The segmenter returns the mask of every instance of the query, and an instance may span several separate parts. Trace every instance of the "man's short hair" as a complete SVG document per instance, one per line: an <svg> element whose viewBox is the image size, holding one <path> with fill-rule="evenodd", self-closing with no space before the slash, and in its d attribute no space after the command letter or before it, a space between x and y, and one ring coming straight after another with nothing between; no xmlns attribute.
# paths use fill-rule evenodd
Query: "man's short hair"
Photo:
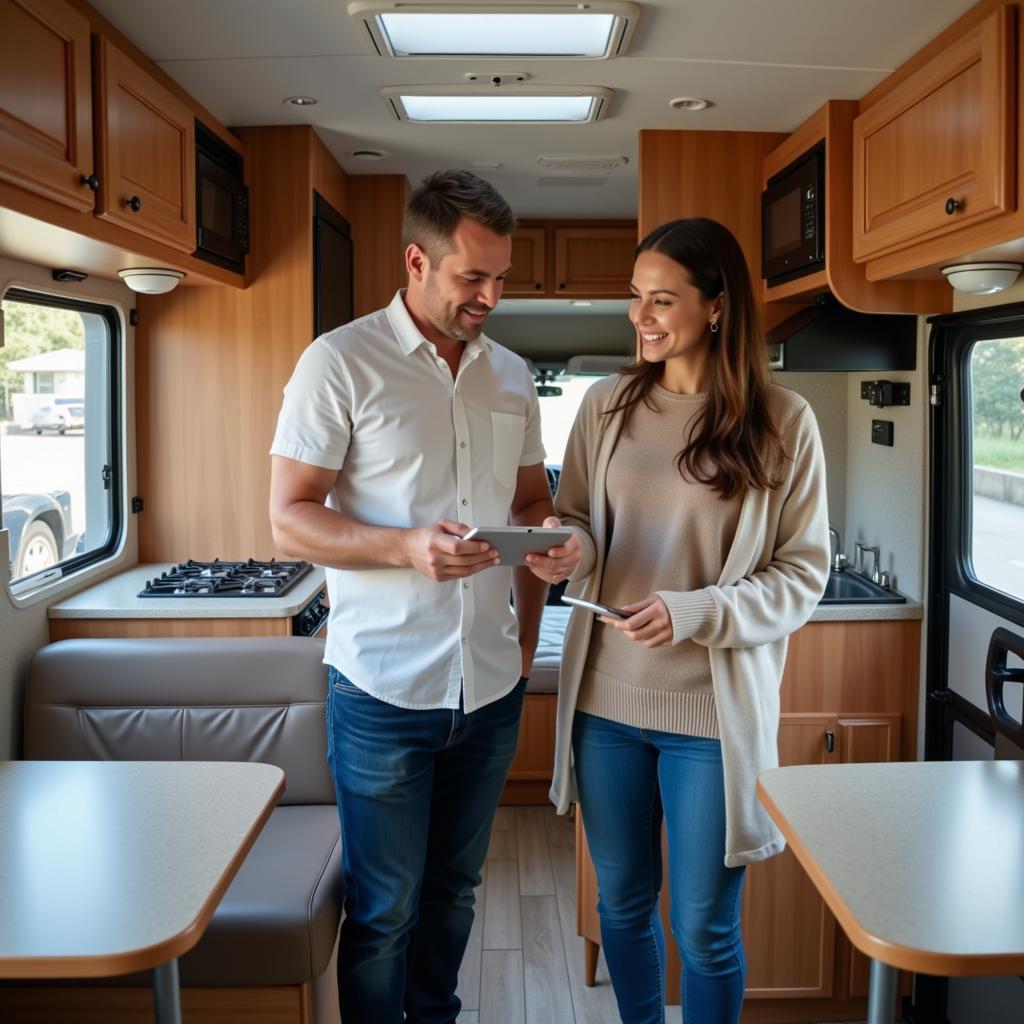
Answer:
<svg viewBox="0 0 1024 1024"><path fill-rule="evenodd" d="M510 235L517 225L514 214L505 200L488 182L466 170L445 170L427 176L409 198L403 224L403 248L413 243L417 244L435 266L451 248L451 237L460 219L465 216L499 235Z"/></svg>

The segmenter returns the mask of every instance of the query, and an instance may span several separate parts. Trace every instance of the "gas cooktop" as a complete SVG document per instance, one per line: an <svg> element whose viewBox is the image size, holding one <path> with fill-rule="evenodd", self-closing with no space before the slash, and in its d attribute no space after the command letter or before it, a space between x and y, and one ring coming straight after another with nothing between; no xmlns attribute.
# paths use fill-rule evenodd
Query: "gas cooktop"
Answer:
<svg viewBox="0 0 1024 1024"><path fill-rule="evenodd" d="M283 595L312 570L311 563L304 562L254 561L239 562L215 560L211 562L188 561L181 563L162 573L158 578L149 581L137 597L275 597Z"/></svg>

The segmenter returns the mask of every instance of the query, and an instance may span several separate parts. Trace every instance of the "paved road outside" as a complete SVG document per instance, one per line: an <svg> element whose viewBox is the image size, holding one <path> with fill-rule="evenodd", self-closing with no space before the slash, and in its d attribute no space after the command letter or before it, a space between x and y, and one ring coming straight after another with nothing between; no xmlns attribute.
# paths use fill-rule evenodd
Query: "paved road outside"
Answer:
<svg viewBox="0 0 1024 1024"><path fill-rule="evenodd" d="M973 497L973 559L975 573L979 580L1024 601L1024 507L976 494Z"/></svg>

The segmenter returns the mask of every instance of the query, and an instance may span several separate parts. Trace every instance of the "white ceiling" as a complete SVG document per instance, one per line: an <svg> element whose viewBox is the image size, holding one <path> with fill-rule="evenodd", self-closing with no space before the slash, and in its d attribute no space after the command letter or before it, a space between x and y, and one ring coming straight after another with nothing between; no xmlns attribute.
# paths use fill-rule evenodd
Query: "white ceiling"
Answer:
<svg viewBox="0 0 1024 1024"><path fill-rule="evenodd" d="M520 217L632 217L636 215L638 130L643 128L790 132L828 99L858 99L972 5L972 0L642 0L638 27L627 56L605 61L423 59L393 60L373 55L361 24L349 17L343 0L93 0L93 5L227 126L310 123L348 173L406 173L414 183L434 169L500 160L500 169L479 171L503 193ZM607 117L596 124L560 126L426 126L397 122L380 96L380 88L397 85L459 83L466 72L527 71L532 83L604 85L616 91ZM630 160L598 184L540 186L539 155L619 155ZM707 97L715 106L701 113L679 113L667 101L680 95ZM370 163L349 156L357 148L386 149L388 158ZM298 108L281 103L285 97L299 94L318 98L316 107Z"/></svg>

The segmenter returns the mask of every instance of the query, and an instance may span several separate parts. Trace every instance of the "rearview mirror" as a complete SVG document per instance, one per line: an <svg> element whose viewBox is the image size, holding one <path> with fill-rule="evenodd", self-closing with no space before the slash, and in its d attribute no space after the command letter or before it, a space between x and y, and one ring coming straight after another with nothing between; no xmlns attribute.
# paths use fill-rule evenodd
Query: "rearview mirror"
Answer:
<svg viewBox="0 0 1024 1024"><path fill-rule="evenodd" d="M560 387L549 385L537 385L537 393L539 397L556 397L560 396L564 393Z"/></svg>

